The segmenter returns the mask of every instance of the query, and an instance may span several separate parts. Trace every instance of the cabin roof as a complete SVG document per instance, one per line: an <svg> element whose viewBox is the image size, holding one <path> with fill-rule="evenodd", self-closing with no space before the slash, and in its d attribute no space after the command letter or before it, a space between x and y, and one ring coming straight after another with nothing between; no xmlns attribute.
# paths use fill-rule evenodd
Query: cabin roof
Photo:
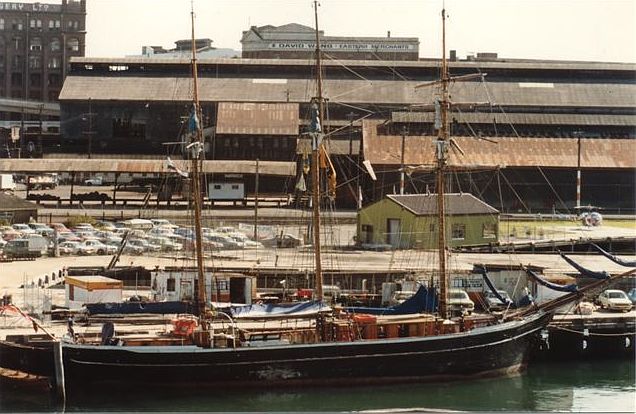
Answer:
<svg viewBox="0 0 636 414"><path fill-rule="evenodd" d="M447 215L468 215L491 214L498 214L499 211L469 193L449 193L444 195L446 210ZM400 205L418 216L425 216L437 214L437 194L410 194L406 195L387 195L387 198Z"/></svg>
<svg viewBox="0 0 636 414"><path fill-rule="evenodd" d="M0 191L0 210L5 211L28 210L38 210L38 205L32 202L22 199L19 197L9 194Z"/></svg>

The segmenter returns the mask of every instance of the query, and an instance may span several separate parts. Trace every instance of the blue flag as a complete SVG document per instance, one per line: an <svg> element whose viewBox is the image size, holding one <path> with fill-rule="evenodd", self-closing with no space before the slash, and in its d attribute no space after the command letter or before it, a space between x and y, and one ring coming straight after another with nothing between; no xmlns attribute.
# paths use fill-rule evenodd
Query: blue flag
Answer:
<svg viewBox="0 0 636 414"><path fill-rule="evenodd" d="M198 130L199 128L199 122L197 114L196 106L193 105L192 111L188 121L188 132L192 133Z"/></svg>
<svg viewBox="0 0 636 414"><path fill-rule="evenodd" d="M317 104L313 103L311 107L311 115L310 132L315 133L323 132L321 131L320 118L320 112Z"/></svg>

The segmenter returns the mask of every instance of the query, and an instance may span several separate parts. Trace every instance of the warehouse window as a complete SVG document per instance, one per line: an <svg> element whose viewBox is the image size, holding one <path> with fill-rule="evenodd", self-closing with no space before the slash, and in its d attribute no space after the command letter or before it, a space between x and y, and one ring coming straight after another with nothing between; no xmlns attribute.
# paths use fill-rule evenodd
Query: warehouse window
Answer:
<svg viewBox="0 0 636 414"><path fill-rule="evenodd" d="M76 38L71 38L67 43L67 49L74 52L79 51L79 40Z"/></svg>
<svg viewBox="0 0 636 414"><path fill-rule="evenodd" d="M39 56L30 56L29 59L29 68L32 69L40 69L41 67L41 57Z"/></svg>
<svg viewBox="0 0 636 414"><path fill-rule="evenodd" d="M2 18L0 18L0 30L4 30L5 26L5 20Z"/></svg>
<svg viewBox="0 0 636 414"><path fill-rule="evenodd" d="M167 281L167 286L166 288L168 292L174 292L176 288L176 279L174 278L168 278Z"/></svg>
<svg viewBox="0 0 636 414"><path fill-rule="evenodd" d="M465 225L463 224L453 224L452 227L452 239L455 240L464 240L465 238Z"/></svg>
<svg viewBox="0 0 636 414"><path fill-rule="evenodd" d="M42 49L42 43L40 38L38 37L34 37L36 38L32 38L30 42L30 50L33 51L41 51Z"/></svg>
<svg viewBox="0 0 636 414"><path fill-rule="evenodd" d="M57 38L53 38L51 41L50 45L50 49L52 52L59 51L61 48L61 44L59 39Z"/></svg>

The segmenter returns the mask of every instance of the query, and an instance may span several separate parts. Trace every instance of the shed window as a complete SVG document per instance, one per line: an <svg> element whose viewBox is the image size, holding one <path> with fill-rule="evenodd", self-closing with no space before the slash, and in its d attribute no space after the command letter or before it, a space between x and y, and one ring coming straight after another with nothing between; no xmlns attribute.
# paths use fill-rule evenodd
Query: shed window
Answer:
<svg viewBox="0 0 636 414"><path fill-rule="evenodd" d="M453 224L452 227L452 239L455 240L464 240L465 238L465 225L463 224Z"/></svg>
<svg viewBox="0 0 636 414"><path fill-rule="evenodd" d="M494 223L484 223L482 227L482 237L485 238L495 238L496 236L496 227Z"/></svg>
<svg viewBox="0 0 636 414"><path fill-rule="evenodd" d="M176 279L174 278L170 278L168 279L167 280L167 286L166 288L168 292L174 292L176 288Z"/></svg>
<svg viewBox="0 0 636 414"><path fill-rule="evenodd" d="M235 184L234 184L231 186L232 190L237 190L239 189L239 185Z"/></svg>

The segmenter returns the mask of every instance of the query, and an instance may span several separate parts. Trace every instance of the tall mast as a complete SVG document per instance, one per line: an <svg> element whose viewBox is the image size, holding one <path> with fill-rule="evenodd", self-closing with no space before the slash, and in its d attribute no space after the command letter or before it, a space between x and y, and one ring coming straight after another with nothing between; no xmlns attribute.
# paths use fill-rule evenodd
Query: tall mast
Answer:
<svg viewBox="0 0 636 414"><path fill-rule="evenodd" d="M315 295L318 301L322 301L323 297L323 280L321 264L320 225L320 165L319 167L322 136L323 116L324 103L322 93L322 79L321 56L320 41L318 21L318 1L314 0L315 17L316 55L316 70L317 96L313 99L311 112L313 129L311 127L312 145L311 178L313 190L312 196L313 212L313 240L315 255Z"/></svg>
<svg viewBox="0 0 636 414"><path fill-rule="evenodd" d="M191 151L191 167L192 173L191 177L192 193L194 207L195 249L197 268L197 283L198 287L197 304L199 315L203 317L206 313L206 302L205 279L203 261L201 218L201 179L200 175L202 159L203 142L201 120L201 112L198 93L198 76L194 22L195 18L193 3L191 3L191 26L192 56L193 101L193 105L191 117L194 117L194 121L195 131L188 146ZM204 328L206 324L202 324Z"/></svg>
<svg viewBox="0 0 636 414"><path fill-rule="evenodd" d="M445 209L445 199L444 195L445 189L445 169L447 161L448 144L449 136L448 113L450 106L450 102L448 88L450 81L446 57L445 36L445 8L442 11L442 52L441 85L442 90L439 105L440 109L441 125L436 143L436 156L437 166L436 170L437 192L437 204L439 229L438 234L439 278L440 291L439 310L440 316L444 318L448 318L448 275L446 259L446 232Z"/></svg>

